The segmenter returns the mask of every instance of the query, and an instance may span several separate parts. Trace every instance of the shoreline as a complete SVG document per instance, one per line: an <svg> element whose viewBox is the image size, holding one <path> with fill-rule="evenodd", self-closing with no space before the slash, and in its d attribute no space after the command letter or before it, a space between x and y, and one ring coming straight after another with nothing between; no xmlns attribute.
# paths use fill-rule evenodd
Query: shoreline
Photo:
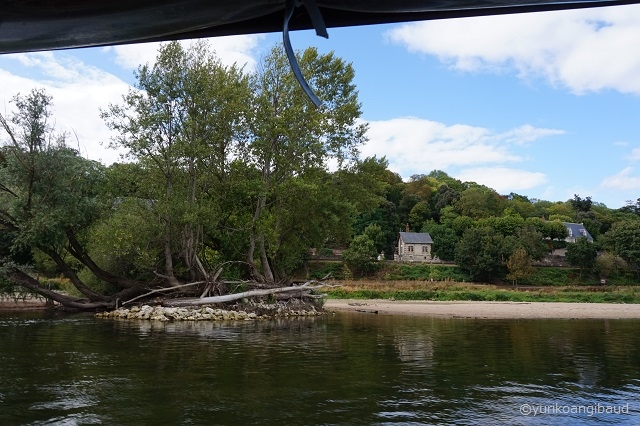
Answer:
<svg viewBox="0 0 640 426"><path fill-rule="evenodd" d="M367 314L410 316L417 316L437 318L495 319L640 319L640 304L588 303L548 302L454 301L398 301L383 299L368 300L360 299L327 299L323 307L326 312L351 312ZM0 300L0 311L44 310L50 308L43 301L37 300L18 301Z"/></svg>
<svg viewBox="0 0 640 426"><path fill-rule="evenodd" d="M45 310L50 308L52 306L47 304L45 300L39 299L28 299L24 300L20 299L16 300L12 299L0 299L0 312L5 311L20 311L41 310Z"/></svg>
<svg viewBox="0 0 640 426"><path fill-rule="evenodd" d="M323 306L326 310L332 312L342 311L384 315L422 316L427 317L448 318L493 319L640 319L640 304L586 303L546 302L494 302L472 301L452 301L448 302L434 301L403 301L381 300L328 299Z"/></svg>

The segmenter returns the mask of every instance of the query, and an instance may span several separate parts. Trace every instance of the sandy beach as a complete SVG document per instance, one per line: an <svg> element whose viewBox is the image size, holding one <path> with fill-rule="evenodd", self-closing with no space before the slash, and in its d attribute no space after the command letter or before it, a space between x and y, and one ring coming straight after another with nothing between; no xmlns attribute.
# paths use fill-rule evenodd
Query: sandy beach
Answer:
<svg viewBox="0 0 640 426"><path fill-rule="evenodd" d="M486 302L464 301L441 302L437 301L401 301L379 300L348 300L328 299L323 307L330 311L352 311L367 314L421 316L449 318L475 318L498 319L533 318L582 319L640 319L640 304L581 303L541 302Z"/></svg>
<svg viewBox="0 0 640 426"><path fill-rule="evenodd" d="M45 300L41 299L33 298L24 300L22 299L4 298L0 297L0 311L27 310L36 310L47 309L48 307Z"/></svg>

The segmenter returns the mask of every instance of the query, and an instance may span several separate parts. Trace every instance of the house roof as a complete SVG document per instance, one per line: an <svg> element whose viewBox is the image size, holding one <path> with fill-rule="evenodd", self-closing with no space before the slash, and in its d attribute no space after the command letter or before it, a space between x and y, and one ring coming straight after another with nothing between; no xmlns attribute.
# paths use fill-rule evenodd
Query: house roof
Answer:
<svg viewBox="0 0 640 426"><path fill-rule="evenodd" d="M588 241L593 242L593 238L585 227L582 223L576 223L562 222L570 233L571 238L576 238L586 237Z"/></svg>
<svg viewBox="0 0 640 426"><path fill-rule="evenodd" d="M411 244L433 244L433 241L429 233L404 232L400 232L400 239L406 243Z"/></svg>

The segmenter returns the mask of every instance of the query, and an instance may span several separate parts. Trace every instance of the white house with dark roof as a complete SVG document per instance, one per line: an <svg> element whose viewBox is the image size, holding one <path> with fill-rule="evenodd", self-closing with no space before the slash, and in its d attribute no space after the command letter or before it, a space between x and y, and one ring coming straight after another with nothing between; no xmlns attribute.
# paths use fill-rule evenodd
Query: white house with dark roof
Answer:
<svg viewBox="0 0 640 426"><path fill-rule="evenodd" d="M567 236L565 239L566 242L574 243L580 238L587 238L588 242L593 242L593 238L585 227L582 223L575 223L563 222L567 230Z"/></svg>
<svg viewBox="0 0 640 426"><path fill-rule="evenodd" d="M433 241L431 237L428 233L407 232L400 232L399 235L396 260L404 262L428 262L433 260L432 255L432 251Z"/></svg>

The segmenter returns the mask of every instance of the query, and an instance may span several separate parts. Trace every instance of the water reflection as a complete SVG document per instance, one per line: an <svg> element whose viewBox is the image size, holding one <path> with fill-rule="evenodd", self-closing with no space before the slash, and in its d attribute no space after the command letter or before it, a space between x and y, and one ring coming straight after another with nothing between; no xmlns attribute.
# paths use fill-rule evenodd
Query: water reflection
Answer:
<svg viewBox="0 0 640 426"><path fill-rule="evenodd" d="M334 316L253 322L192 322L176 323L103 320L84 315L44 317L40 314L0 314L0 424L420 424L560 424L601 423L637 424L640 420L640 320L487 320L396 317L343 313ZM629 403L630 414L591 413L522 414L523 407L618 405Z"/></svg>

